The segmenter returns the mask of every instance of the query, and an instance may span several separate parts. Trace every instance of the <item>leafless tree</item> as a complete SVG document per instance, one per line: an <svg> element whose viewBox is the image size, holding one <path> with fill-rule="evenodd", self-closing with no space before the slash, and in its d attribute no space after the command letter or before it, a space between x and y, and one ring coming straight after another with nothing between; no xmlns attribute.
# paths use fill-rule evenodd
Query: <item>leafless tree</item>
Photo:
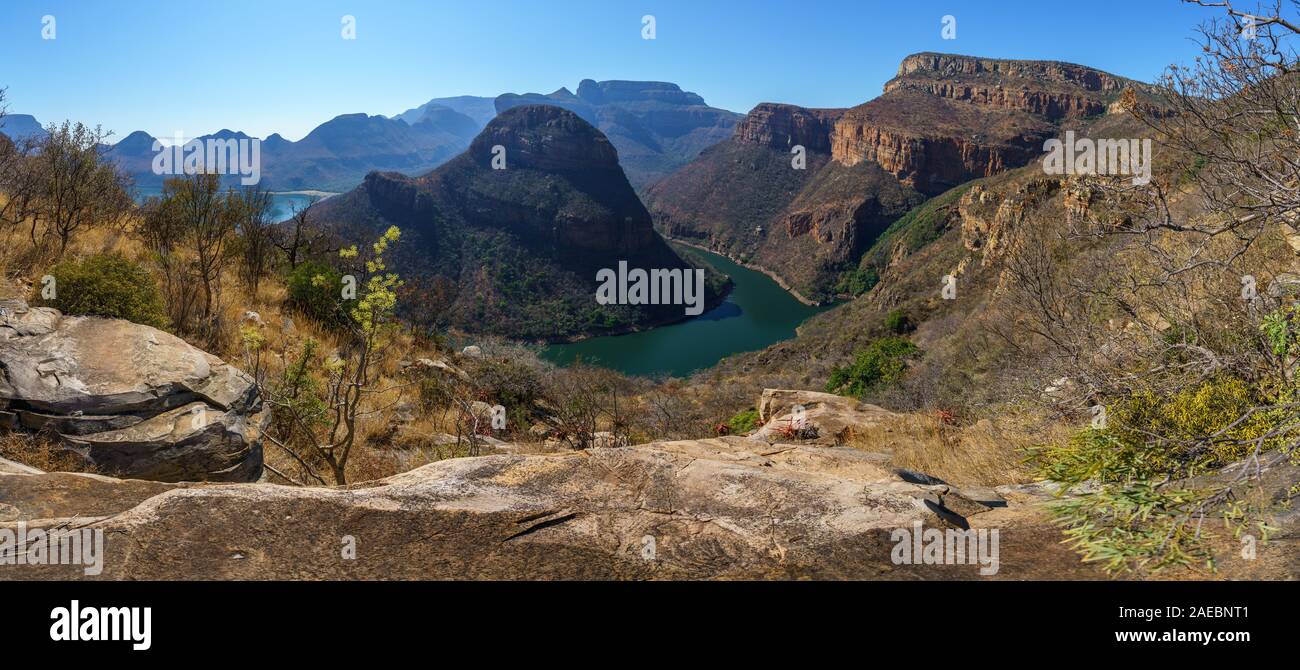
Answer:
<svg viewBox="0 0 1300 670"><path fill-rule="evenodd" d="M291 269L296 269L298 264L314 255L331 253L339 249L332 242L332 237L328 231L318 225L314 215L314 202L303 205L293 205L292 215L289 221L270 230L272 243L285 254Z"/></svg>
<svg viewBox="0 0 1300 670"><path fill-rule="evenodd" d="M56 256L62 256L72 238L78 231L97 225L122 226L133 206L129 193L129 179L100 155L108 134L97 127L92 129L78 123L65 122L61 125L50 125L44 138L37 143L34 151L21 162L22 168L31 172L18 180L24 185L19 190L21 201L29 211L25 212L30 220L30 239L34 245L39 245L44 235L50 235L58 241Z"/></svg>
<svg viewBox="0 0 1300 670"><path fill-rule="evenodd" d="M270 193L256 187L244 189L241 194L238 229L240 241L241 269L245 285L251 296L256 296L262 278L269 273L275 257L276 248L271 237L273 222L269 219L272 203Z"/></svg>

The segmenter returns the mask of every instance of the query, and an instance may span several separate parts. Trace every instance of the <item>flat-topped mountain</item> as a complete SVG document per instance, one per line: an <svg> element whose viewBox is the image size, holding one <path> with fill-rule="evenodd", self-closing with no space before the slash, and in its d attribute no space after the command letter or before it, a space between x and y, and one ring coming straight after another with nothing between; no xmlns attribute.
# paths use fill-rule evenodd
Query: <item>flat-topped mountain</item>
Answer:
<svg viewBox="0 0 1300 670"><path fill-rule="evenodd" d="M498 113L519 105L539 104L554 105L571 111L601 130L618 150L621 162L632 185L640 191L696 157L700 151L728 138L742 115L708 106L701 96L681 89L677 84L662 82L628 81L596 81L588 79L580 82L576 94L564 87L550 94L506 94L495 99Z"/></svg>
<svg viewBox="0 0 1300 670"><path fill-rule="evenodd" d="M811 109L774 103L759 104L741 121L730 139L701 153L698 158L646 190L646 202L659 229L667 235L700 244L771 270L808 298L822 300L843 291L842 274L855 268L857 258L891 223L923 200L964 182L1023 166L1041 155L1044 141L1061 133L1063 126L1108 112L1126 88L1143 93L1149 86L1087 67L1059 62L1002 60L920 52L905 58L880 97L848 110ZM795 147L802 147L804 163L795 163Z"/></svg>
<svg viewBox="0 0 1300 670"><path fill-rule="evenodd" d="M504 110L477 137L466 152L425 176L413 178L391 173L371 173L357 190L321 203L319 216L347 237L366 239L394 224L403 230L403 240L391 253L390 264L407 282L406 315L417 321L450 325L468 331L542 340L562 340L578 335L636 329L684 318L684 305L601 305L596 302L597 273L626 261L630 268L691 269L653 229L650 218L620 167L618 152L605 135L572 112L553 106L522 106ZM716 285L707 296L708 305L718 301Z"/></svg>
<svg viewBox="0 0 1300 670"><path fill-rule="evenodd" d="M0 134L6 136L12 140L20 140L28 138L34 138L38 139L46 135L46 131L38 121L32 115L24 114L7 114L0 118Z"/></svg>

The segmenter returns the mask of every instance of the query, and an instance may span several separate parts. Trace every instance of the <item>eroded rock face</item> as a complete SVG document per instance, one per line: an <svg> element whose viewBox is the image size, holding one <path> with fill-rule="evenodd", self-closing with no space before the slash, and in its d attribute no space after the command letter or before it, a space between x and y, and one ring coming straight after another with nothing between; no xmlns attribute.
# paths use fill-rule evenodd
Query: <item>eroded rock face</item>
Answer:
<svg viewBox="0 0 1300 670"><path fill-rule="evenodd" d="M732 437L531 456L499 455L441 461L398 476L345 489L309 489L269 485L202 485L171 489L140 501L149 489L129 482L67 480L75 475L0 475L24 485L0 487L0 502L17 510L16 519L32 525L53 525L81 508L77 490L102 501L116 487L122 490L120 509L95 508L106 517L88 525L106 531L104 579L493 579L872 578L887 573L903 578L912 567L892 564L890 530L917 522L940 529L968 525L963 515L986 509L946 486L913 483L891 470L885 456L844 448L782 444ZM79 566L24 567L2 573L20 578L84 578ZM356 560L341 557L345 535L355 540ZM53 487L65 492L59 497L42 494Z"/></svg>
<svg viewBox="0 0 1300 670"><path fill-rule="evenodd" d="M262 470L261 430L269 419L251 378L221 360L155 328L115 319L65 316L50 307L30 307L20 299L0 300L0 426L52 433L101 471L113 475L161 481L256 481Z"/></svg>
<svg viewBox="0 0 1300 670"><path fill-rule="evenodd" d="M1108 97L1131 87L1145 87L1140 83L1087 67L1063 62L995 59L936 53L918 53L906 57L900 65L896 78L885 85L885 92L904 89L919 90L932 95L989 107L1022 111L1049 119L1074 118L1105 113L1108 108Z"/></svg>
<svg viewBox="0 0 1300 670"><path fill-rule="evenodd" d="M900 415L871 404L864 403L852 398L827 393L797 390L765 389L759 402L758 410L763 426L751 436L755 439L776 442L798 437L811 444L840 445L852 438L855 431L866 431L884 423L899 419Z"/></svg>
<svg viewBox="0 0 1300 670"><path fill-rule="evenodd" d="M830 136L835 123L846 110L842 109L812 109L777 103L760 103L737 125L734 136L736 140L787 150L797 145L804 146L808 152L830 153Z"/></svg>

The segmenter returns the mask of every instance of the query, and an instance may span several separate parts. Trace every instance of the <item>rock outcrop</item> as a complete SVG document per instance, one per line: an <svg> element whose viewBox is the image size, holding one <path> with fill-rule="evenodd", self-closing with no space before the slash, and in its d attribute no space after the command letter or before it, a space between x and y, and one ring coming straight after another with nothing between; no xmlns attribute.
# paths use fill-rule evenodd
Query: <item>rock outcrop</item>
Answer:
<svg viewBox="0 0 1300 670"><path fill-rule="evenodd" d="M163 331L122 320L69 316L49 307L30 307L20 299L0 300L0 424L3 428L50 432L99 471L119 476L162 481L255 481L262 473L261 431L271 415L261 402L251 378L226 363Z"/></svg>
<svg viewBox="0 0 1300 670"><path fill-rule="evenodd" d="M764 425L752 434L752 438L772 442L787 441L793 438L803 438L800 443L832 445L843 445L854 437L884 424L899 420L901 416L877 406L861 402L856 399L827 393L797 390L765 389L759 402L758 411Z"/></svg>
<svg viewBox="0 0 1300 670"><path fill-rule="evenodd" d="M630 269L693 269L654 231L650 217L620 167L618 151L605 135L574 113L556 106L526 105L506 109L490 122L466 152L426 176L413 178L393 173L371 173L357 190L319 203L317 218L353 241L368 242L392 224L401 228L403 235L387 257L390 265L404 280L403 316L415 322L448 324L466 331L534 340L560 341L583 335L626 331L682 319L684 305L601 305L596 302L597 273L626 261ZM721 301L720 279L708 291L706 305Z"/></svg>
<svg viewBox="0 0 1300 670"><path fill-rule="evenodd" d="M945 485L916 483L890 469L887 457L845 448L784 444L730 437L532 456L502 455L444 460L395 477L342 489L308 489L265 484L179 487L159 492L156 485L64 474L0 476L0 504L13 509L4 525L55 526L77 516L77 525L105 531L105 579L664 579L916 578L914 572L935 567L892 564L890 530L918 522L933 528L966 528L966 516L988 509ZM0 574L20 578L85 578L80 566L22 566ZM356 560L345 559L341 550L348 536L356 543ZM950 566L949 571L975 577L974 566Z"/></svg>
<svg viewBox="0 0 1300 670"><path fill-rule="evenodd" d="M830 153L830 137L835 123L846 110L842 109L808 109L792 105L773 103L760 103L744 117L736 127L734 136L736 140L788 150L795 146L802 146L810 152Z"/></svg>

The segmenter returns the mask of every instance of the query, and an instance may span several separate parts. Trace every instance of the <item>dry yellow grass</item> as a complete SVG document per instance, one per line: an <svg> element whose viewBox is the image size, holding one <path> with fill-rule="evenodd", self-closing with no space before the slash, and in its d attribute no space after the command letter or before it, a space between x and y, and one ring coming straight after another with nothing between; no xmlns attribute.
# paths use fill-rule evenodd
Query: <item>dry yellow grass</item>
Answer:
<svg viewBox="0 0 1300 670"><path fill-rule="evenodd" d="M1064 440L1068 431L1066 427L1029 416L1007 413L999 416L997 424L985 418L967 426L946 425L938 416L927 414L906 414L896 421L879 425L873 430L857 434L849 445L863 450L890 454L894 465L937 477L957 486L989 486L1033 481L1032 473L1023 465L1024 449L1036 444Z"/></svg>
<svg viewBox="0 0 1300 670"><path fill-rule="evenodd" d="M48 472L81 472L96 473L96 469L79 455L64 448L55 441L45 436L20 432L0 432L0 458L24 464Z"/></svg>

